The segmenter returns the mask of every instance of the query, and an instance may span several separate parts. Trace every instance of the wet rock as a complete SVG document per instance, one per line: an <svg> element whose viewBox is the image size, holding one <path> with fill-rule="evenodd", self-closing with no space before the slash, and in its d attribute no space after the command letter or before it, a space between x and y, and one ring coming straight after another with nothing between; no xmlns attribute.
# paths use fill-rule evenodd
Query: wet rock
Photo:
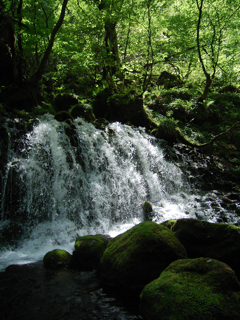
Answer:
<svg viewBox="0 0 240 320"><path fill-rule="evenodd" d="M152 320L175 319L182 320L204 320L208 319L227 320L231 320L240 319L240 284L233 270L225 263L209 258L198 258L196 259L181 259L173 262L162 272L159 278L145 286L141 294L141 309L145 320Z"/></svg>
<svg viewBox="0 0 240 320"><path fill-rule="evenodd" d="M74 266L79 270L91 270L96 269L105 250L109 241L108 236L100 235L88 235L86 236L82 236L77 238L75 242L75 250L73 253L74 262Z"/></svg>
<svg viewBox="0 0 240 320"><path fill-rule="evenodd" d="M59 249L55 249L45 254L44 259L43 257L44 268L48 269L52 269L52 270L64 268L68 267L72 265L72 255L66 251L64 250Z"/></svg>
<svg viewBox="0 0 240 320"><path fill-rule="evenodd" d="M99 277L103 283L110 287L114 286L124 290L125 291L130 289L138 293L142 290L143 286L159 276L159 275L171 262L180 258L186 258L187 256L185 249L172 232L167 227L159 225L151 221L147 221L139 224L127 231L110 240L101 260L98 270Z"/></svg>
<svg viewBox="0 0 240 320"><path fill-rule="evenodd" d="M71 114L69 112L65 111L61 111L59 112L55 115L55 119L60 122L65 122L63 121L71 120L72 118Z"/></svg>
<svg viewBox="0 0 240 320"><path fill-rule="evenodd" d="M227 263L236 273L239 278L240 274L240 230L237 226L218 223L210 223L205 221L201 221L193 219L181 219L177 220L173 220L162 224L164 225L168 225L186 249L189 258L204 257L210 257Z"/></svg>
<svg viewBox="0 0 240 320"><path fill-rule="evenodd" d="M93 123L96 128L101 130L105 130L105 129L108 125L109 123L106 119L102 118L97 118L99 119L96 119Z"/></svg>
<svg viewBox="0 0 240 320"><path fill-rule="evenodd" d="M17 247L24 234L24 230L25 232L23 225L16 221L12 221L6 220L8 221L3 222L0 229L0 246L3 247L8 247L6 248L13 246L13 247Z"/></svg>
<svg viewBox="0 0 240 320"><path fill-rule="evenodd" d="M70 113L73 118L81 117L85 119L87 121L93 121L95 120L95 116L93 112L93 110L91 106L87 104L77 104L71 108Z"/></svg>
<svg viewBox="0 0 240 320"><path fill-rule="evenodd" d="M152 204L150 202L146 201L142 203L143 212L144 220L145 221L152 221L154 214L153 216L153 211Z"/></svg>

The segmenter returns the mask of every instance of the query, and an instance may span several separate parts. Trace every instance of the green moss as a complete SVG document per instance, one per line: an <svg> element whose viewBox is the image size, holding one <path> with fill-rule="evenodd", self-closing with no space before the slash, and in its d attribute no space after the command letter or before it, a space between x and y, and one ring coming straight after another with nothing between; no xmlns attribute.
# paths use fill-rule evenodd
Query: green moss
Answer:
<svg viewBox="0 0 240 320"><path fill-rule="evenodd" d="M88 121L93 121L95 120L95 116L93 112L93 109L90 105L86 104L77 104L70 109L70 113L73 118L81 117Z"/></svg>
<svg viewBox="0 0 240 320"><path fill-rule="evenodd" d="M204 257L211 257L224 262L231 266L235 271L238 276L240 276L240 230L237 226L218 223L210 223L205 221L201 221L193 219L178 219L172 225L172 222L165 222L164 225L171 225L171 229L176 235L180 242L183 244L187 251L189 258Z"/></svg>
<svg viewBox="0 0 240 320"><path fill-rule="evenodd" d="M75 250L73 253L74 260L75 264L78 269L87 270L91 270L97 267L104 252L106 248L108 241L108 240L107 236L99 235L90 235L86 236L78 237L75 242Z"/></svg>
<svg viewBox="0 0 240 320"><path fill-rule="evenodd" d="M66 267L70 266L72 262L72 258L71 254L64 250L59 249L55 249L45 254L44 258L43 259L44 267L47 269L57 269Z"/></svg>
<svg viewBox="0 0 240 320"><path fill-rule="evenodd" d="M72 117L70 113L66 111L61 111L55 114L55 119L60 122L67 121L65 120L72 119Z"/></svg>
<svg viewBox="0 0 240 320"><path fill-rule="evenodd" d="M141 308L144 315L147 320L163 320L168 319L175 320L207 320L205 319L219 320L240 319L240 300L239 296L240 290L240 285L233 271L225 264L216 260L207 258L199 258L193 259L178 260L170 264L162 273L159 278L146 285L141 295Z"/></svg>
<svg viewBox="0 0 240 320"><path fill-rule="evenodd" d="M176 128L177 128L177 121L172 118L164 117L159 123L159 124L158 128L153 130L152 133L153 134L158 138L164 139L170 142L175 142L177 139L179 135L179 133Z"/></svg>
<svg viewBox="0 0 240 320"><path fill-rule="evenodd" d="M111 240L100 262L99 271L101 279L106 283L129 287L132 286L140 286L144 285L153 279L159 276L160 272L165 269L168 264L177 259L186 257L186 253L184 248L170 230L166 227L157 224L150 221L146 221L137 225L124 233Z"/></svg>

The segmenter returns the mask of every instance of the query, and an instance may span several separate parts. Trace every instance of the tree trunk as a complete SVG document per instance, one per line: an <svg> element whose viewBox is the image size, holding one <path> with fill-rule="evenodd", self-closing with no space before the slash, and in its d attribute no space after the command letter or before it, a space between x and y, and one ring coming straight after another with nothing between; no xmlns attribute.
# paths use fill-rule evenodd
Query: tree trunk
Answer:
<svg viewBox="0 0 240 320"><path fill-rule="evenodd" d="M199 0L196 0L196 2L199 12L197 27L197 48L198 52L199 60L201 64L202 69L204 73L206 81L205 83L205 87L202 95L198 98L198 102L202 102L206 99L212 82L210 74L207 71L202 57L200 43L200 27L202 16L202 12L203 4L204 0L200 0L200 5L198 1Z"/></svg>
<svg viewBox="0 0 240 320"><path fill-rule="evenodd" d="M32 82L37 84L41 79L49 57L54 43L55 37L57 33L62 25L64 18L68 0L64 0L63 3L60 16L58 21L52 31L48 46L42 59L39 67L36 73L32 76L31 81Z"/></svg>
<svg viewBox="0 0 240 320"><path fill-rule="evenodd" d="M108 55L106 68L107 74L108 72L111 78L114 75L119 76L117 77L121 78L119 51L118 50L118 45L116 27L116 23L111 22L106 20L105 25L105 43L107 55Z"/></svg>
<svg viewBox="0 0 240 320"><path fill-rule="evenodd" d="M13 25L11 19L8 14L1 10L0 13L0 86L7 86L15 82L16 59L15 37L15 33Z"/></svg>
<svg viewBox="0 0 240 320"><path fill-rule="evenodd" d="M19 3L17 10L17 15L18 19L19 29L17 33L17 43L18 51L16 65L17 81L22 82L23 80L23 72L22 68L23 56L22 37L22 12L23 0L20 0Z"/></svg>

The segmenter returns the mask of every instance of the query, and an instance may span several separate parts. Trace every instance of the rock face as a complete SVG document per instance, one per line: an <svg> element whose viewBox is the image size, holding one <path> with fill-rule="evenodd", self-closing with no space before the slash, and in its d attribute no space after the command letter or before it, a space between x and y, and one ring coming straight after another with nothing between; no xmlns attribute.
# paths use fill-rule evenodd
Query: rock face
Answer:
<svg viewBox="0 0 240 320"><path fill-rule="evenodd" d="M142 290L143 286L159 276L162 271L173 261L182 258L188 258L185 249L175 236L173 232L166 227L150 221L146 221L139 224L122 234L112 239L109 243L99 264L98 273L101 280L106 285L119 287L125 291L129 289L129 288L140 292Z"/></svg>
<svg viewBox="0 0 240 320"><path fill-rule="evenodd" d="M75 251L73 252L74 264L77 269L82 270L91 270L96 269L105 250L109 241L107 237L108 236L98 235L90 235L86 236L82 236L77 238L75 242Z"/></svg>
<svg viewBox="0 0 240 320"><path fill-rule="evenodd" d="M54 270L63 268L68 267L72 265L72 255L66 251L64 250L59 249L55 249L45 254L44 259L43 257L44 268L46 269L50 269Z"/></svg>
<svg viewBox="0 0 240 320"><path fill-rule="evenodd" d="M240 274L240 230L238 226L215 223L210 223L205 221L201 221L193 219L178 219L180 220L175 220L164 223L166 225L168 224L179 240L186 249L189 258L206 257L210 257L227 263L236 273L239 278Z"/></svg>
<svg viewBox="0 0 240 320"><path fill-rule="evenodd" d="M141 301L141 309L145 320L204 320L208 319L215 320L233 320L240 319L240 284L233 270L226 264L214 259L206 258L198 258L196 259L180 259L170 264L161 274L159 278L153 281L144 287L140 297Z"/></svg>

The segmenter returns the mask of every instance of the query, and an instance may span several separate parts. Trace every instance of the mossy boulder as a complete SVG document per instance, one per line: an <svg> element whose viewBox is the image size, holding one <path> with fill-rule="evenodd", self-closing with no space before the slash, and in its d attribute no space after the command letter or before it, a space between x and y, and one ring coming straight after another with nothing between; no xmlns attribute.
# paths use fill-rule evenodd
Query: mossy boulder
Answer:
<svg viewBox="0 0 240 320"><path fill-rule="evenodd" d="M73 94L69 94L65 93L66 94L58 94L55 98L53 102L53 105L55 109L58 113L60 111L64 111L68 110L74 105L78 104L78 100L77 96Z"/></svg>
<svg viewBox="0 0 240 320"><path fill-rule="evenodd" d="M164 117L160 122L158 126L158 128L152 130L152 134L156 136L158 138L163 139L172 143L175 142L176 142L177 138L179 138L179 130L177 130L177 125L176 121L172 118Z"/></svg>
<svg viewBox="0 0 240 320"><path fill-rule="evenodd" d="M95 116L93 112L93 108L88 104L77 104L71 108L70 113L73 118L81 117L88 121L93 121L95 120Z"/></svg>
<svg viewBox="0 0 240 320"><path fill-rule="evenodd" d="M66 111L61 111L55 114L55 119L60 122L63 122L67 120L72 120L72 117L70 113Z"/></svg>
<svg viewBox="0 0 240 320"><path fill-rule="evenodd" d="M82 236L77 238L75 242L75 251L73 252L74 264L77 269L82 270L91 270L96 269L100 261L109 241L108 236L100 235L88 235L86 236Z"/></svg>
<svg viewBox="0 0 240 320"><path fill-rule="evenodd" d="M102 282L109 287L116 287L124 291L134 291L140 293L143 287L148 283L159 276L160 274L171 262L180 258L186 258L187 256L185 249L172 232L168 228L150 221L146 221L139 224L127 231L110 240L101 260L98 270L98 274Z"/></svg>
<svg viewBox="0 0 240 320"><path fill-rule="evenodd" d="M145 110L143 106L143 100L141 96L137 96L133 94L115 94L110 96L107 101L109 106L108 117L110 121L117 121L125 123L129 122L136 126L143 126L145 127L149 125L147 116Z"/></svg>
<svg viewBox="0 0 240 320"><path fill-rule="evenodd" d="M161 273L160 277L145 286L140 296L140 307L145 320L210 320L233 320L240 319L240 284L233 270L225 263L209 258L198 258L196 259L180 259L172 263Z"/></svg>
<svg viewBox="0 0 240 320"><path fill-rule="evenodd" d="M101 130L105 130L106 128L109 124L109 123L106 119L102 118L97 118L99 119L96 119L93 123L96 128Z"/></svg>
<svg viewBox="0 0 240 320"><path fill-rule="evenodd" d="M100 91L96 94L95 98L93 101L93 111L97 119L98 118L105 118L109 120L107 117L108 111L108 106L107 102L108 98L112 95L112 90L109 88L105 88L104 90Z"/></svg>
<svg viewBox="0 0 240 320"><path fill-rule="evenodd" d="M44 259L43 257L44 268L49 269L55 270L58 269L69 267L72 265L72 255L68 252L64 250L59 249L55 249L45 254Z"/></svg>
<svg viewBox="0 0 240 320"><path fill-rule="evenodd" d="M240 276L240 228L236 226L218 223L213 223L191 219L178 219L180 220L175 220L164 223L164 225L168 225L186 249L189 258L206 257L210 257L227 263L236 273L239 278Z"/></svg>

